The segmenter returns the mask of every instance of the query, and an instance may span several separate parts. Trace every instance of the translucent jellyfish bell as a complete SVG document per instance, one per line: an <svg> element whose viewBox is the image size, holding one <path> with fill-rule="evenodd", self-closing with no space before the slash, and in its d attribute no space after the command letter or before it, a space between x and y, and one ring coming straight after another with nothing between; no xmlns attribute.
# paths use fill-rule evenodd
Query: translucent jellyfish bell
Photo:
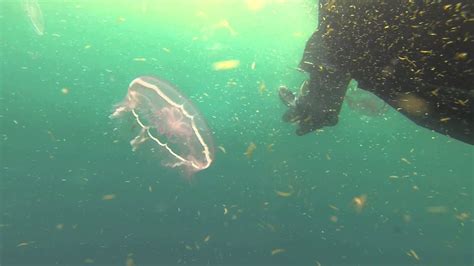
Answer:
<svg viewBox="0 0 474 266"><path fill-rule="evenodd" d="M133 138L130 142L132 150L136 150L142 143L149 141L154 145L162 150L165 157L163 164L168 167L183 169L185 173L189 175L207 168L211 165L214 157L214 148L212 135L204 119L193 104L177 88L165 81L149 76L143 76L137 78L130 83L127 94L124 101L116 106L111 118L118 118L129 114L140 130L138 135Z"/></svg>
<svg viewBox="0 0 474 266"><path fill-rule="evenodd" d="M44 21L42 12L37 0L22 0L23 7L27 15L36 34L40 35L40 36L44 34Z"/></svg>

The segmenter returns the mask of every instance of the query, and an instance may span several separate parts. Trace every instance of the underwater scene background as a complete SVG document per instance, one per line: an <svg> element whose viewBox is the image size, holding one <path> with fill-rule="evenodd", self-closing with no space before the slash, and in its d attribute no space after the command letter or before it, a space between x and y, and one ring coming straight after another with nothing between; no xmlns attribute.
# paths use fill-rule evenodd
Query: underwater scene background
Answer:
<svg viewBox="0 0 474 266"><path fill-rule="evenodd" d="M317 0L103 0L92 1L55 0L0 0L0 60L1 64L0 127L0 265L411 265L473 265L473 147L417 126L371 94L358 89L352 82L337 125L300 137L294 135L295 126L280 121L286 107L278 99L278 87L285 84L295 91L307 77L296 69L306 42L317 26ZM110 120L115 105L124 99L130 81L145 74L169 81L192 101L207 122L214 139L215 159L210 167L191 176L184 176L176 170L165 167L158 147L146 146L133 152L129 144L135 130L133 120Z"/></svg>

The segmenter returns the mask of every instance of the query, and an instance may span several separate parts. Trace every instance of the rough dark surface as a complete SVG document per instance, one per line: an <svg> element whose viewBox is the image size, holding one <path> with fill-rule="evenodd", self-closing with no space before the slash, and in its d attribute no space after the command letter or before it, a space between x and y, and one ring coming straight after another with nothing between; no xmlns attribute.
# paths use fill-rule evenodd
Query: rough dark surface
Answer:
<svg viewBox="0 0 474 266"><path fill-rule="evenodd" d="M323 127L337 124L339 114L349 80L356 79L362 89L372 92L401 113L419 125L474 145L474 22L472 1L428 0L320 0L319 17L319 28L308 41L299 67L310 74L308 91L298 96L296 102L284 115L284 120L298 123L297 135L302 135Z"/></svg>

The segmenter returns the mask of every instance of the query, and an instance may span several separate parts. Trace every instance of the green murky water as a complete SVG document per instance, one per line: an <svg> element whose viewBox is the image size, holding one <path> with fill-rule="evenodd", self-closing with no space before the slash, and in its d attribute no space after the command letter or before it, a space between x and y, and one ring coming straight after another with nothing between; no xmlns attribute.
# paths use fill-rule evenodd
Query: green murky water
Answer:
<svg viewBox="0 0 474 266"><path fill-rule="evenodd" d="M295 70L307 40L317 26L316 1L304 0L270 1L169 0L103 1L13 1L1 0L0 5L1 118L0 221L0 265L7 265L318 265L473 265L473 147L418 127L390 108L374 115L357 105L344 105L338 126L297 138L293 126L280 121L286 107L279 102L277 90L282 83L296 89L307 76ZM173 170L162 166L159 153L144 148L132 153L129 143L134 124L124 119L119 125L109 119L115 104L123 99L131 80L141 75L152 75L170 81L191 99L206 119L214 135L216 154L214 163L188 180ZM235 59L239 65L226 70L214 70L213 63ZM380 106L379 99L365 95L374 106ZM256 148L245 155L252 142ZM34 9L28 15L25 4Z"/></svg>

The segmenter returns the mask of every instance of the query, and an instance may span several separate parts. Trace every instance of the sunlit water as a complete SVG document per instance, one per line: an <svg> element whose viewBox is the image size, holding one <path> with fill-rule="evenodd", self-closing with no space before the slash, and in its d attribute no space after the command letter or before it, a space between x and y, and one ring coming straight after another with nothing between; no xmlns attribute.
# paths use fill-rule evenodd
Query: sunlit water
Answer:
<svg viewBox="0 0 474 266"><path fill-rule="evenodd" d="M297 0L291 1L184 1L2 1L0 8L1 30L1 84L0 265L169 265L182 264L205 265L434 265L472 265L473 231L473 147L418 127L391 108L362 122L361 113L344 105L338 125L303 137L294 135L295 127L280 121L286 107L279 102L277 90L282 83L295 90L307 76L295 70L301 57L306 41L315 29L317 13L314 1ZM129 141L136 129L132 119L119 126L109 118L116 103L122 101L131 80L142 75L152 75L168 80L188 96L207 121L214 137L216 157L211 166L188 179L163 166L160 153L144 149L131 150Z"/></svg>

